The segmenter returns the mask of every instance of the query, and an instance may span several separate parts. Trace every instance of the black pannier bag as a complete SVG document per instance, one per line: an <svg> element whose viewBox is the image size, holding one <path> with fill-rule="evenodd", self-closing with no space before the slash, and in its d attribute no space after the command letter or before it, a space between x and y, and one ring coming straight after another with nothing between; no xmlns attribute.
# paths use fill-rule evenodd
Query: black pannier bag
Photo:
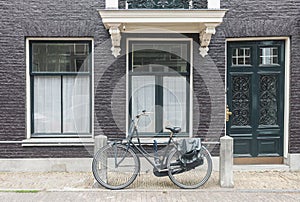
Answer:
<svg viewBox="0 0 300 202"><path fill-rule="evenodd" d="M184 164L184 166L188 167L188 169L192 169L195 168L195 167L203 164L203 160L200 155L199 153L201 149L201 139L199 138L186 138L184 139L179 139L177 142L177 147L178 151L182 154L179 160Z"/></svg>

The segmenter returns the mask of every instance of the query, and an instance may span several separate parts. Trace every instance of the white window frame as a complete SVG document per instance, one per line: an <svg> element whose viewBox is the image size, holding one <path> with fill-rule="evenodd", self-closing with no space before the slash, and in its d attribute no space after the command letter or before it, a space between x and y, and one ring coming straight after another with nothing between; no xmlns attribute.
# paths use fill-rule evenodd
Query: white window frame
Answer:
<svg viewBox="0 0 300 202"><path fill-rule="evenodd" d="M28 37L25 42L26 54L26 138L22 142L22 146L68 146L93 145L94 131L94 39L89 37L79 38L73 37L63 38L49 37ZM81 138L71 138L66 137L60 138L61 137L49 138L35 138L31 137L31 104L30 69L30 41L63 41L61 42L70 41L91 41L92 48L92 52L91 63L92 63L91 72L91 100L91 137Z"/></svg>
<svg viewBox="0 0 300 202"><path fill-rule="evenodd" d="M193 39L191 38L127 38L126 41L126 136L128 135L129 127L129 121L127 117L129 117L129 94L128 96L129 88L129 49L130 49L129 45L129 41L173 41L171 42L178 41L186 41L190 42L190 84L189 88L190 92L189 99L189 120L190 118L189 125L189 130L188 135L189 137L193 137ZM143 140L143 143L153 143L153 138L146 138L146 136ZM167 137L160 137L159 139L158 137L158 142L164 142L169 138Z"/></svg>

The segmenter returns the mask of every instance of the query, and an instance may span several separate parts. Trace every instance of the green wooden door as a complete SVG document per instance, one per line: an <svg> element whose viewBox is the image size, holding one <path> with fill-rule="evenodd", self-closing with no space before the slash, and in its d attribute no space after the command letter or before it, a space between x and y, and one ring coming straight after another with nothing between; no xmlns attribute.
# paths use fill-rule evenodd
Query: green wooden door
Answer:
<svg viewBox="0 0 300 202"><path fill-rule="evenodd" d="M284 58L284 41L253 41L249 42L228 42L227 51L227 103L232 114L227 124L226 134L234 138L234 157L277 157L283 155L283 137L284 115L284 69L285 65Z"/></svg>

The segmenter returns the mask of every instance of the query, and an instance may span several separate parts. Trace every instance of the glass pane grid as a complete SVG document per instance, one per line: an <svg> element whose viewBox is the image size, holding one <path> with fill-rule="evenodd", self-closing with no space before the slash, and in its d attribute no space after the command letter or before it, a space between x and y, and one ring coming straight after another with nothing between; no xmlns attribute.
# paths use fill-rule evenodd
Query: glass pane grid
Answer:
<svg viewBox="0 0 300 202"><path fill-rule="evenodd" d="M232 65L250 65L251 63L250 56L251 58L250 53L250 48L235 48L233 49L232 58Z"/></svg>
<svg viewBox="0 0 300 202"><path fill-rule="evenodd" d="M265 48L260 48L260 65L271 65L278 64L278 48L276 47L267 47Z"/></svg>

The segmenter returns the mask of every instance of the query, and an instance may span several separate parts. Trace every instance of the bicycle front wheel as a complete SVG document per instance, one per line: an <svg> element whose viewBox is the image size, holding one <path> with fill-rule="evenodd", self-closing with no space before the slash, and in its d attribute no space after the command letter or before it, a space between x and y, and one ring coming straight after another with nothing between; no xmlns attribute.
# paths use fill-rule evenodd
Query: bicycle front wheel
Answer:
<svg viewBox="0 0 300 202"><path fill-rule="evenodd" d="M140 168L140 162L138 157L135 153L131 147L128 147L121 144L108 144L100 149L94 156L92 164L92 168L93 174L98 183L105 187L109 189L122 189L130 185L136 178Z"/></svg>
<svg viewBox="0 0 300 202"><path fill-rule="evenodd" d="M174 150L170 155L168 159L168 165L167 163L169 177L172 182L181 188L188 189L193 189L197 188L201 186L207 182L211 174L212 170L212 161L211 156L208 150L202 145L201 149L192 161L188 162L182 159L182 154L178 150Z"/></svg>

